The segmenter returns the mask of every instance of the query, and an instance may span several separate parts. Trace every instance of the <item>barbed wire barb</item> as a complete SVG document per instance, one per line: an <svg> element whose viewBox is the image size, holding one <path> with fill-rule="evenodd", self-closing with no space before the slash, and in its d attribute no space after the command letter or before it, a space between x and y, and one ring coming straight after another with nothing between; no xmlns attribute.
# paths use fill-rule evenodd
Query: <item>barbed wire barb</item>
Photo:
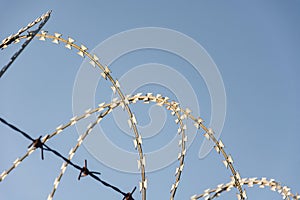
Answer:
<svg viewBox="0 0 300 200"><path fill-rule="evenodd" d="M55 155L62 159L69 164L75 168L80 171L78 178L79 181L81 177L89 176L96 180L104 185L104 186L109 187L116 191L120 193L125 197L123 198L133 199L131 195L132 193L125 193L123 192L118 188L102 180L97 176L95 175L99 175L102 173L94 171L90 171L87 167L87 160L85 160L84 165L85 166L81 167L73 163L73 162L66 158L61 154L57 151L52 148L51 148L41 141L42 136L34 140L26 133L15 126L9 123L5 120L1 118L0 117L0 121L8 126L14 130L20 132L18 133L22 133L23 137L24 135L28 136L27 139L33 140L33 141L28 147L29 149L33 148L38 149L36 148L40 148L42 153L41 159L44 160L44 157L43 150L51 152ZM133 192L136 190L134 188Z"/></svg>
<svg viewBox="0 0 300 200"><path fill-rule="evenodd" d="M131 95L124 95L121 89L122 84L116 79L112 77L111 69L107 66L100 63L98 57L88 52L88 48L84 44L77 45L71 37L64 39L60 33L49 34L47 31L41 31L42 27L47 23L52 11L49 11L19 30L16 34L11 35L3 40L0 45L0 49L2 50L13 44L20 42L22 39L26 40L18 51L12 56L7 64L0 70L0 79L4 74L31 41L34 37L42 41L49 39L55 44L64 44L64 47L71 50L75 49L77 54L83 58L88 58L90 63L93 67L97 67L101 70L100 74L103 78L111 83L110 87L113 93L118 95L120 99L115 99L110 103L101 103L97 108L89 109L79 117L75 116L68 123L58 126L55 131L42 137L35 139L14 125L0 117L0 122L4 124L20 134L31 142L26 152L21 158L17 158L9 169L4 171L0 176L0 182L4 180L7 175L19 166L20 163L29 156L37 149L41 149L41 159L44 160L44 151L56 156L64 161L62 165L60 173L54 182L54 186L47 200L52 200L52 199L64 173L69 165L79 171L78 181L83 177L90 177L104 185L123 195L123 200L133 200L132 196L136 189L135 186L131 192L126 193L114 186L99 178L100 172L89 170L87 161L85 158L83 167L74 163L72 159L84 140L96 125L115 108L121 106L128 116L128 124L134 135L133 139L134 147L138 153L138 168L140 172L141 180L139 183L142 200L146 200L146 194L148 182L146 175L146 157L143 151L143 139L137 128L138 120L129 105L141 100L145 103L153 102L160 106L162 106L171 111L171 115L176 117L175 122L178 126L177 134L182 136L179 141L180 152L178 156L179 165L176 169L175 174L175 183L171 185L170 200L174 200L184 167L186 152L186 143L188 139L185 133L187 128L184 120L189 119L193 121L196 128L204 131L203 136L208 140L213 141L215 151L222 156L224 160L222 162L226 168L230 170L231 176L231 182L219 185L214 189L206 189L203 194L191 196L192 200L203 198L211 200L218 197L224 192L230 191L233 187L237 189L237 199L242 200L247 198L246 190L242 187L246 184L249 188L256 184L261 188L268 186L272 191L276 191L281 194L283 199L289 199L300 200L300 195L291 193L291 189L286 186L282 186L273 179L269 180L265 178L258 179L256 178L242 178L240 174L235 168L233 164L233 157L225 151L225 146L223 142L215 138L213 129L206 127L202 118L193 116L189 108L183 109L176 101L170 101L168 97L164 97L159 94L155 96L152 93ZM46 142L66 129L74 125L79 121L89 117L96 113L100 113L95 121L89 125L84 133L80 135L75 146L69 152L68 158L64 156L56 150L48 146ZM40 22L37 29L30 31L28 30ZM27 30L27 34L21 35Z"/></svg>

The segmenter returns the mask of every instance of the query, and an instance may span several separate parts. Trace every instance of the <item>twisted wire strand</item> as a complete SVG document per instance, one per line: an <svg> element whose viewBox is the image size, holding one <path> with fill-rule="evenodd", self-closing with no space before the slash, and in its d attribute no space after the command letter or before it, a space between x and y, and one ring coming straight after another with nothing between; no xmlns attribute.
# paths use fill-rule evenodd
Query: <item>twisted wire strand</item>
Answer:
<svg viewBox="0 0 300 200"><path fill-rule="evenodd" d="M7 121L0 117L0 122L1 122L14 130L20 133L25 137L33 142L35 140L25 132L20 129L17 127L7 122Z"/></svg>
<svg viewBox="0 0 300 200"><path fill-rule="evenodd" d="M21 33L33 26L42 20L42 21L37 29L33 31L27 33L27 40L23 43L20 49L11 57L9 62L1 69L0 74L0 79L8 69L13 63L16 59L23 51L26 47L32 40L35 36L47 22L50 17L51 11L49 11L44 15L28 25L28 26L21 29L14 35L7 38L3 40L2 44L0 44L0 49L4 48L12 42L18 43L21 40L17 39ZM33 24L32 25L32 26L29 25Z"/></svg>
<svg viewBox="0 0 300 200"><path fill-rule="evenodd" d="M283 199L289 199L298 200L300 199L300 195L298 194L294 194L292 193L290 188L286 186L283 186L278 182L273 179L268 180L264 177L259 179L255 177L256 178L244 178L241 180L241 184L244 185L248 186L250 188L254 186L254 185L258 185L260 189L261 188L270 187L268 188L272 191L278 192L281 195ZM204 191L204 193L198 195L194 195L189 199L194 200L204 198L207 200L211 200L215 198L220 196L222 192L229 192L234 186L234 181L228 182L230 183L224 184L224 183L219 185L214 189L208 189Z"/></svg>

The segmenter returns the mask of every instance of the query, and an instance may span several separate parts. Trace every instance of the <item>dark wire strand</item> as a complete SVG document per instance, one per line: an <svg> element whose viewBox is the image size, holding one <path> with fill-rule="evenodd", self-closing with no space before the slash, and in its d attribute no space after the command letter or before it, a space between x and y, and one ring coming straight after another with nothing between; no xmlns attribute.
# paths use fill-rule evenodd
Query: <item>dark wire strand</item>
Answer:
<svg viewBox="0 0 300 200"><path fill-rule="evenodd" d="M11 58L8 64L7 64L1 69L0 74L0 79L8 69L13 63L16 59L22 52L26 47L32 40L35 36L41 29L46 23L50 17L50 15L44 19L39 25L39 26L36 30L28 32L28 35L26 36L29 36L27 40L23 43L21 47Z"/></svg>
<svg viewBox="0 0 300 200"><path fill-rule="evenodd" d="M17 127L7 122L7 121L0 117L0 121L4 124L16 131L20 133L25 137L33 142L34 141L36 141L26 133L25 132L21 130Z"/></svg>
<svg viewBox="0 0 300 200"><path fill-rule="evenodd" d="M52 10L50 10L44 14L40 17L36 19L30 23L26 26L22 28L16 33L4 39L0 45L0 48L1 50L5 48L17 39L20 35L21 34L27 30L34 26L38 23L46 18L49 18L52 12Z"/></svg>
<svg viewBox="0 0 300 200"><path fill-rule="evenodd" d="M55 150L51 148L47 145L42 142L41 141L41 135L38 139L34 139L31 137L26 133L12 124L7 122L7 121L0 117L0 122L1 122L9 127L14 130L20 133L26 138L32 141L28 148L32 147L36 148L40 148L42 152L42 160L43 158L43 150L53 153L53 154L62 159L76 169L80 171L80 175L83 172L88 173L84 175L88 175L102 184L107 187L111 188L117 192L123 195L125 197L122 199L134 200L132 197L132 193L135 191L136 187L134 188L132 192L126 193L122 191L118 188L104 181L94 174L100 174L99 172L93 171L89 171L87 168L86 163L84 167L80 167L80 166L74 163L62 155L62 154Z"/></svg>

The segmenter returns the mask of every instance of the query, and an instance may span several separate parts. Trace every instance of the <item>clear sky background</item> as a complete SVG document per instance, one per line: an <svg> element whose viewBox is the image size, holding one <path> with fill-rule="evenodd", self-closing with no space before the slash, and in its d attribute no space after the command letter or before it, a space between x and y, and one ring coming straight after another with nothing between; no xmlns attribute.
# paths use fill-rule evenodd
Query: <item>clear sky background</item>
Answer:
<svg viewBox="0 0 300 200"><path fill-rule="evenodd" d="M242 177L262 177L273 178L292 188L292 193L300 192L300 162L299 131L300 115L299 111L300 95L299 67L300 63L300 26L300 2L295 0L285 1L253 1L249 2L229 1L164 1L109 1L105 2L83 1L55 1L49 2L1 0L0 25L0 38L5 38L48 10L53 10L52 15L44 29L52 33L57 32L62 33L64 37L71 36L80 44L85 44L90 50L109 37L120 32L135 28L148 27L160 27L172 29L183 33L194 39L205 48L217 65L224 82L227 98L227 109L225 125L221 136L227 151L231 154ZM72 93L74 81L82 60L76 53L46 42L34 40L0 80L0 115L35 137L50 133L59 125L68 121L72 116ZM35 152L27 159L0 184L0 199L46 199L52 188L53 181L59 172L61 160L49 154L45 154L45 160L41 162L39 152ZM202 193L205 189L214 187L223 182L229 182L230 171L225 169L222 163L222 157L213 151L203 159L198 159L198 153L204 137L199 133L188 152L185 168L177 195L177 199L188 199L194 194ZM189 65L176 57L164 52L146 50L124 56L112 65L113 77L117 78L136 65L152 62L167 64L181 72L187 77L197 94L203 118L209 121L211 113L209 95L202 78L193 76L194 72ZM122 199L120 195L89 178L77 181L78 171L69 167L54 198L59 199ZM90 169L102 172L101 178L119 187L124 191L129 191L140 182L140 175L124 173L111 169L94 158L83 146L73 160L82 166L84 159L88 159ZM24 154L30 142L5 126L0 125L1 140L0 153L0 171L7 169L16 158ZM177 162L166 168L147 175L149 183L148 199L168 199L171 185L174 181L174 174ZM75 128L70 128L52 140L48 144L66 155L75 144L78 136ZM170 121L164 131L165 136L146 140L145 152L154 150L153 145L162 145L173 137L177 128ZM280 195L271 191L254 188L247 190L249 199L281 199ZM110 127L117 136L110 136L120 147L135 152L130 138L116 128ZM10 57L20 46L15 45L1 52L0 61L1 66L7 63ZM167 89L156 86L144 86L139 91L157 93L171 93ZM236 189L220 198L224 199L235 198ZM97 89L99 93L110 85L102 81ZM98 103L111 99L103 95L94 101ZM140 112L142 123L147 123L148 118ZM135 192L134 199L141 199L140 193Z"/></svg>

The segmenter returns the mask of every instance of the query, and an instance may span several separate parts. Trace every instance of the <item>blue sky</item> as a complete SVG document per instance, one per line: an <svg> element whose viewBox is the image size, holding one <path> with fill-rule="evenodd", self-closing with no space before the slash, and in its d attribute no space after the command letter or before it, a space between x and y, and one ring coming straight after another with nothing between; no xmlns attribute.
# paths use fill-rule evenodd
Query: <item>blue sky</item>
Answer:
<svg viewBox="0 0 300 200"><path fill-rule="evenodd" d="M227 151L231 154L242 177L264 177L273 178L292 188L292 193L300 192L299 178L300 150L298 125L300 121L299 106L300 100L299 63L300 29L299 25L300 13L300 1L253 1L249 2L227 1L192 1L185 3L178 1L167 2L153 1L149 2L127 1L91 2L55 1L44 3L1 0L3 8L0 14L0 37L4 38L48 10L52 10L52 16L44 28L51 33L57 32L62 33L63 37L72 36L79 44L84 43L90 50L113 35L133 28L152 27L161 27L178 31L192 38L204 47L216 64L223 79L227 100L227 109L225 123L221 136ZM72 99L73 85L79 68L83 60L74 52L69 52L64 47L34 40L0 80L0 110L1 116L36 137L51 132L59 125L68 121L72 116ZM0 199L45 199L52 188L53 181L59 172L62 161L47 153L44 161L40 161L39 152L35 152L0 184ZM198 159L198 153L204 137L198 134L188 151L185 168L176 199L189 199L190 196L229 180L230 172L224 168L221 156L213 152L203 159ZM196 93L203 118L209 122L211 112L209 94L201 76L196 76L190 65L178 57L166 52L151 50L142 50L123 56L112 64L113 77L118 78L135 66L147 63L161 63L174 68L184 75L189 81ZM88 178L77 181L77 171L69 167L56 195L56 199L121 199L120 195ZM88 158L90 168L102 172L101 178L119 187L124 191L129 191L138 184L140 177L135 174L124 173L110 168L93 157L83 146L73 160L80 165ZM15 159L25 153L29 142L8 128L1 125L2 143L0 147L0 171L8 168ZM168 167L147 175L149 183L148 199L164 199L168 198L177 162ZM57 149L65 155L76 142L78 135L75 128L70 128L49 142L49 145ZM154 150L173 138L177 127L168 120L161 135L145 140L145 152ZM104 123L114 134L108 136L119 146L134 153L131 138L112 125L108 118ZM249 199L281 199L280 195L270 191L253 188L247 190ZM111 100L107 94L110 85L102 80L97 88L96 103ZM142 92L162 93L173 97L168 89L154 85L148 85L138 89ZM1 52L0 61L1 66L5 65L12 53L19 48L15 45ZM142 113L150 107L132 106L142 124L150 119ZM234 198L236 191L232 191L222 198ZM134 198L141 199L140 194L136 192Z"/></svg>

